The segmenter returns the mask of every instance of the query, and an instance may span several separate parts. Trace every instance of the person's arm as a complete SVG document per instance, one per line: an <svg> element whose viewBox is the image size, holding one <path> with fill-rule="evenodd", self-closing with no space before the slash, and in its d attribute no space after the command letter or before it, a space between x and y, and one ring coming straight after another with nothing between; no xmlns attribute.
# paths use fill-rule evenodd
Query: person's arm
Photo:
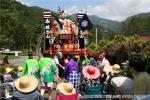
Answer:
<svg viewBox="0 0 150 100"><path fill-rule="evenodd" d="M60 64L58 59L56 58L55 57L54 61L57 66L63 69L65 68Z"/></svg>
<svg viewBox="0 0 150 100"><path fill-rule="evenodd" d="M65 69L61 64L57 64L57 66L63 69Z"/></svg>
<svg viewBox="0 0 150 100"><path fill-rule="evenodd" d="M23 65L22 75L23 77L26 73L27 69L27 63L25 61Z"/></svg>

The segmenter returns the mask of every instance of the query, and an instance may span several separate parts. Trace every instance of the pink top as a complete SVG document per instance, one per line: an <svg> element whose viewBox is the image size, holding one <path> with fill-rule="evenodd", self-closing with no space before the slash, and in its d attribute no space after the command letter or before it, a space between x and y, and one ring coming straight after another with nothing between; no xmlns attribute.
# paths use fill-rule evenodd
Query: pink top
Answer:
<svg viewBox="0 0 150 100"><path fill-rule="evenodd" d="M58 94L56 97L56 100L79 100L79 94L77 92L76 94L66 95L62 94Z"/></svg>

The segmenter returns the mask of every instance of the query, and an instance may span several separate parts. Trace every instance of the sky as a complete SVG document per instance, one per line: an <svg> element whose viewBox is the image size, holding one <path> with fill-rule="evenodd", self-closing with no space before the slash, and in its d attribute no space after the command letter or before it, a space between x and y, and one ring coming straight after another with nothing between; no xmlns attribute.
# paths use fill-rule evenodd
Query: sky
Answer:
<svg viewBox="0 0 150 100"><path fill-rule="evenodd" d="M97 15L99 17L112 20L118 21L122 21L126 19L128 17L137 14L141 13L150 12L150 0L16 0L28 6L37 6L48 9L55 11L58 11L58 7L60 7L62 9L69 15L80 12L80 11L85 12L89 15Z"/></svg>

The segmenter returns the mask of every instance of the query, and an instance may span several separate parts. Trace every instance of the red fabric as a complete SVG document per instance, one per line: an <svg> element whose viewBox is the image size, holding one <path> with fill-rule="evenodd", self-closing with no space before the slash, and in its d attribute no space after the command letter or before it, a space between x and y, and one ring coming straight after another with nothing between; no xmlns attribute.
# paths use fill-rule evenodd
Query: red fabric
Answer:
<svg viewBox="0 0 150 100"><path fill-rule="evenodd" d="M77 93L75 94L68 95L60 94L56 96L56 100L79 100L79 94Z"/></svg>
<svg viewBox="0 0 150 100"><path fill-rule="evenodd" d="M84 51L82 49L79 53L80 56L83 56L84 55Z"/></svg>

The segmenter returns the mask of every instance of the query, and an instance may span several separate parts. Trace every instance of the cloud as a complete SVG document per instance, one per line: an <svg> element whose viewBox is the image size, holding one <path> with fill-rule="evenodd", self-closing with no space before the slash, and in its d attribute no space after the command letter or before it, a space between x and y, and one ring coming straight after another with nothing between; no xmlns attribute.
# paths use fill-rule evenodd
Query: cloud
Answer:
<svg viewBox="0 0 150 100"><path fill-rule="evenodd" d="M139 13L146 12L150 12L150 0L106 0L104 1L106 2L93 5L89 5L91 4L85 6L81 9L84 9L88 14L92 15L96 15L102 18L114 20L120 21L124 20L128 17ZM66 9L69 14L76 13L74 12L79 10L77 6L75 5L71 7L67 9Z"/></svg>
<svg viewBox="0 0 150 100"><path fill-rule="evenodd" d="M28 6L32 6L33 4L34 3L30 0L15 0L23 4Z"/></svg>

